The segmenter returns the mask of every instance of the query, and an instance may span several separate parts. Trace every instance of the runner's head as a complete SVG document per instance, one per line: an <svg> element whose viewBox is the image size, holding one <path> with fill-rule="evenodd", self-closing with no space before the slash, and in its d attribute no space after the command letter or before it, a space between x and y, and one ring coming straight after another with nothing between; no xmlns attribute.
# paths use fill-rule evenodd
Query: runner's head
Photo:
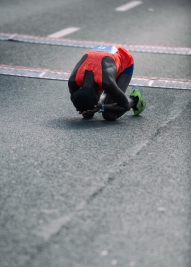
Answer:
<svg viewBox="0 0 191 267"><path fill-rule="evenodd" d="M97 99L92 88L82 87L76 93L75 91L74 97L72 101L77 110L82 112L85 111L94 109L94 107L97 103Z"/></svg>

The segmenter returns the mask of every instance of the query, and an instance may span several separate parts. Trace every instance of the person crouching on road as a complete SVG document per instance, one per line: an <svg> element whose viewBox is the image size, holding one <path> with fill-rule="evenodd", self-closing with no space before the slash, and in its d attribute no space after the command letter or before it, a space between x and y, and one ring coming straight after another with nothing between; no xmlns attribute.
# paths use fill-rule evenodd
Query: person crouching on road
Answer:
<svg viewBox="0 0 191 267"><path fill-rule="evenodd" d="M93 50L87 52L75 66L70 76L68 83L69 91L71 96L71 100L77 111L85 118L91 119L96 112L101 112L103 117L105 120L114 121L132 108L135 115L139 115L146 108L146 103L142 96L141 88L137 87L132 88L128 99L125 94L132 77L134 66L134 60L132 55L123 47L116 45L107 46L107 45L100 44L92 49Z"/></svg>

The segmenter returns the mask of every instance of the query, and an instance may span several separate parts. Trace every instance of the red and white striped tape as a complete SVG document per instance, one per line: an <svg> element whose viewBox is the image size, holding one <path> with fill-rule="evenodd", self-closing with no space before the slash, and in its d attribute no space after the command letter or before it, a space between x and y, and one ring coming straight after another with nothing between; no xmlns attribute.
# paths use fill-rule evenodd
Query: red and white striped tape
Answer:
<svg viewBox="0 0 191 267"><path fill-rule="evenodd" d="M101 43L111 45L120 45L124 47L130 51L131 52L155 53L165 54L180 55L191 55L191 48L189 47L180 47L164 46L142 45L129 44L121 43L122 44L116 43L112 43L96 41L77 40L73 39L61 38L56 38L44 36L40 36L26 35L14 33L4 33L0 32L0 40L5 41L12 41L29 43L40 44L64 46L74 47L91 48Z"/></svg>
<svg viewBox="0 0 191 267"><path fill-rule="evenodd" d="M70 75L70 71L54 70L39 68L31 68L20 66L0 65L0 75L7 75L32 78L46 79L53 80L68 81ZM145 87L150 87L165 88L181 90L191 90L191 80L187 80L179 79L181 80L164 78L150 77L144 77L134 76L132 77L130 85L136 85Z"/></svg>

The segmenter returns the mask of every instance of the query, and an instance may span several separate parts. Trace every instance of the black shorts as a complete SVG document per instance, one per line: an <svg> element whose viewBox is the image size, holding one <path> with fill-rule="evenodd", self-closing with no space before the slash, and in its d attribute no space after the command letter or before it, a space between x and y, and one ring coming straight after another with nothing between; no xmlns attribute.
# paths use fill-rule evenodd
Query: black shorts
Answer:
<svg viewBox="0 0 191 267"><path fill-rule="evenodd" d="M134 68L134 64L131 65L131 66L125 69L122 73L123 74L127 74L132 76L133 74Z"/></svg>

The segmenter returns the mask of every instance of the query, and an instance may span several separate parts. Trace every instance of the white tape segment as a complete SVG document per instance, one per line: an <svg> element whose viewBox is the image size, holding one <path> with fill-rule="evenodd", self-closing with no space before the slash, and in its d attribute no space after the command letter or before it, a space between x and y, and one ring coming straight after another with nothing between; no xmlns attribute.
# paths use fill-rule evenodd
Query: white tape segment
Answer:
<svg viewBox="0 0 191 267"><path fill-rule="evenodd" d="M53 80L68 81L68 80L70 76L70 72L45 69L35 68L29 68L21 66L0 65L0 75L7 75L32 78L46 79ZM152 87L169 89L184 90L191 90L191 80L184 80L168 79L153 77L136 77L134 76L131 80L130 85L136 85L144 87Z"/></svg>
<svg viewBox="0 0 191 267"><path fill-rule="evenodd" d="M101 43L103 44L110 45L120 45L122 46L131 52L155 53L165 54L182 55L190 55L191 49L191 48L187 47L178 47L156 46L143 45L123 44L110 43L94 41L77 40L73 39L55 38L45 36L43 37L27 35L16 34L10 33L0 33L0 40L5 41L12 41L29 43L40 44L64 46L74 47L91 48L92 48Z"/></svg>

